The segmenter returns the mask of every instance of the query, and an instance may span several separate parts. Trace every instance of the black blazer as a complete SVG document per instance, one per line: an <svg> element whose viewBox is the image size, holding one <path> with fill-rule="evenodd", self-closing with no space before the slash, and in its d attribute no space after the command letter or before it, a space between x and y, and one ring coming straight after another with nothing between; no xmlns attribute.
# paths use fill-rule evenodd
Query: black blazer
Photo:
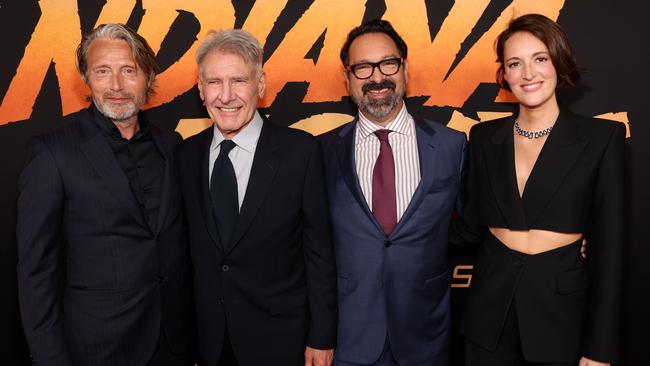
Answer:
<svg viewBox="0 0 650 366"><path fill-rule="evenodd" d="M621 249L623 237L623 171L625 128L621 123L578 116L563 109L539 156L520 199L515 176L513 128L514 116L475 125L470 132L470 163L462 220L455 221L450 237L451 243L462 244L482 242L486 227L501 227L516 230L541 229L563 232L583 232L588 241L586 261L569 259L556 267L554 284L546 299L564 314L581 314L574 319L581 325L564 324L541 304L535 308L517 307L522 337L539 337L535 342L522 341L527 348L523 351L534 360L573 361L577 355L614 363L618 356L619 308L621 273ZM495 348L514 289L517 271L511 271L497 250L480 248L475 267L475 279L470 290L462 331L471 339L485 348ZM497 306L486 306L490 301L484 297L506 299ZM519 283L517 291L528 291L535 286ZM499 281L492 280L499 276L507 276ZM504 281L513 285L503 285Z"/></svg>
<svg viewBox="0 0 650 366"><path fill-rule="evenodd" d="M180 352L189 348L194 340L193 310L191 287L191 269L180 195L174 176L172 148L180 139L179 135L150 125L153 138L165 160L164 179L160 201L157 233L151 231L132 192L127 178L120 167L104 135L94 120L98 114L93 106L65 118L65 126L32 141L25 168L20 177L19 186L17 231L18 243L18 284L21 316L30 350L37 365L143 365L151 358L162 326L173 351Z"/></svg>
<svg viewBox="0 0 650 366"><path fill-rule="evenodd" d="M209 148L213 135L213 126L186 140L178 149L179 169L186 214L189 221L192 257L195 268L195 289L201 358L209 365L215 365L220 355L226 322L233 349L240 365L303 365L305 345L325 350L335 346L336 324L336 277L323 175L322 156L316 140L305 132L277 126L265 121L258 141L247 189L231 241L225 245L219 241L208 185Z"/></svg>

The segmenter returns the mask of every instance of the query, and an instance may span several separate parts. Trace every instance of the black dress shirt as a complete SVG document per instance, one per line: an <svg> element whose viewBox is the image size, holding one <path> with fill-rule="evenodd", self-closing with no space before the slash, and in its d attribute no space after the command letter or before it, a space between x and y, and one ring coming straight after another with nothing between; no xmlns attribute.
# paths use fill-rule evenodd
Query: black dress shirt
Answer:
<svg viewBox="0 0 650 366"><path fill-rule="evenodd" d="M141 112L138 117L139 129L130 140L123 138L114 123L95 109L95 120L105 135L119 165L125 174L130 184L131 189L152 232L156 232L159 206L162 187L163 174L165 162L152 137L148 123Z"/></svg>

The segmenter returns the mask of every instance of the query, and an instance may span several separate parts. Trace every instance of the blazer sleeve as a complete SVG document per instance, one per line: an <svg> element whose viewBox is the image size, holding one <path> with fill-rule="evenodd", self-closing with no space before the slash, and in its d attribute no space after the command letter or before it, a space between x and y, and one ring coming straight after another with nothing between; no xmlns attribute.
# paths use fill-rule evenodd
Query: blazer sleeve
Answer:
<svg viewBox="0 0 650 366"><path fill-rule="evenodd" d="M483 236L483 230L479 223L479 186L477 170L478 158L476 155L478 142L476 138L475 128L471 128L469 143L464 145L463 156L459 169L459 173L461 180L460 190L456 205L456 211L459 216L452 222L449 234L449 243L454 246L463 247L476 247L481 243Z"/></svg>
<svg viewBox="0 0 650 366"><path fill-rule="evenodd" d="M62 252L61 225L64 203L64 186L56 162L48 146L41 139L35 138L30 145L26 166L19 179L19 192L17 208L17 225L18 259L17 272L21 318L26 336L35 365L69 365L70 361L62 324L63 304L63 281L65 277L65 263Z"/></svg>
<svg viewBox="0 0 650 366"><path fill-rule="evenodd" d="M587 313L583 351L585 356L598 361L617 362L619 351L619 328L622 269L622 245L624 234L624 161L625 128L623 124L617 123L612 132L605 150L602 156L593 194L591 212L586 232L587 244L587 260L592 283Z"/></svg>
<svg viewBox="0 0 650 366"><path fill-rule="evenodd" d="M310 316L310 322L307 340L307 345L312 348L319 349L330 349L335 347L336 337L337 311L335 262L330 230L330 225L325 186L324 170L320 145L314 140L305 178L302 201L303 225L303 250Z"/></svg>

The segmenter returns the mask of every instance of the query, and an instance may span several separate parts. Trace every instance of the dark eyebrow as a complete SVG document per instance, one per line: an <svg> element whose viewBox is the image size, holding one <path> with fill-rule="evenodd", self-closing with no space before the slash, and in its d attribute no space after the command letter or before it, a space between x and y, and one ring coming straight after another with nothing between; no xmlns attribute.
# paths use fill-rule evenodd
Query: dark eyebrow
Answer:
<svg viewBox="0 0 650 366"><path fill-rule="evenodd" d="M363 59L353 63L351 61L350 65L356 65L360 64L369 63L379 62L390 59L401 58L401 56L395 55L385 55L387 56L383 56L379 61L371 61L367 59Z"/></svg>

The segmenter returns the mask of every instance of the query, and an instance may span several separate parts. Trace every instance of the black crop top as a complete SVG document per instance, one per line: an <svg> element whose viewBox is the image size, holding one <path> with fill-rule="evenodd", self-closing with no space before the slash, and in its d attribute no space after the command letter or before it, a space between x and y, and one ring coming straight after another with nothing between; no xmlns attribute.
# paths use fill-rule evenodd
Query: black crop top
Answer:
<svg viewBox="0 0 650 366"><path fill-rule="evenodd" d="M498 227L520 230L538 229L569 233L582 233L608 240L622 241L623 226L623 164L625 129L623 123L578 116L563 109L554 127L542 149L527 182L521 199L518 192L514 161L513 116L475 125L470 131L469 152L469 164L463 202L462 219L454 223L452 241L458 244L477 244L482 235L481 231L487 227Z"/></svg>

